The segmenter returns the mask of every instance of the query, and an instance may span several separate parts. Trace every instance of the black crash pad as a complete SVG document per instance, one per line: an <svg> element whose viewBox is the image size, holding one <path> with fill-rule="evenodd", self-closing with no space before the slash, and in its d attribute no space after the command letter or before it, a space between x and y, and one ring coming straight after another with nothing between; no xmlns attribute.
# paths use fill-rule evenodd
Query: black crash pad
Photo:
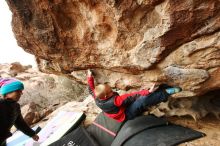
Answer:
<svg viewBox="0 0 220 146"><path fill-rule="evenodd" d="M109 118L102 112L103 113L100 113L92 124L87 129L87 130L92 137L102 146L110 146L118 132L123 124L124 123L117 122L116 120Z"/></svg>
<svg viewBox="0 0 220 146"><path fill-rule="evenodd" d="M57 141L49 145L52 146L71 146L69 145L74 146L98 146L98 144L94 141L83 127L78 127L78 128L66 135Z"/></svg>
<svg viewBox="0 0 220 146"><path fill-rule="evenodd" d="M111 146L159 146L171 146L179 144L188 141L204 136L204 134L200 132L187 128L169 123L168 121L162 118L158 118L154 116L150 115L146 116L141 116L134 119L135 120L130 120L126 122L118 133L118 134L113 142Z"/></svg>
<svg viewBox="0 0 220 146"><path fill-rule="evenodd" d="M166 126L163 126L145 130L136 135L135 135L124 143L122 146L175 146L184 142L185 142L199 138L204 136L204 134L202 133L191 129L176 125L170 125Z"/></svg>
<svg viewBox="0 0 220 146"><path fill-rule="evenodd" d="M112 146L120 146L128 139L134 135L137 135L135 134L139 133L144 130L160 126L165 126L169 124L168 121L162 118L158 118L152 115L147 115L149 116L140 116L132 120L127 121L123 126L120 131L119 131L117 136L112 144Z"/></svg>

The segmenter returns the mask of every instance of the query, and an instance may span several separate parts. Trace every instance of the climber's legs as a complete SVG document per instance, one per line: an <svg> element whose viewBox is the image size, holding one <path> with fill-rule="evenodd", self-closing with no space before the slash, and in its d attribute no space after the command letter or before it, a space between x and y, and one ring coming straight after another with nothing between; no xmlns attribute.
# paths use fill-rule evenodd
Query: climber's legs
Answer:
<svg viewBox="0 0 220 146"><path fill-rule="evenodd" d="M168 99L169 95L176 93L181 91L181 88L175 88L167 86L166 87L160 86L160 88L156 91L146 96L140 96L140 97L136 99L136 101L131 104L131 105L127 107L126 111L125 112L127 121L128 120L130 120L140 115L149 107L157 104L162 102L166 102Z"/></svg>

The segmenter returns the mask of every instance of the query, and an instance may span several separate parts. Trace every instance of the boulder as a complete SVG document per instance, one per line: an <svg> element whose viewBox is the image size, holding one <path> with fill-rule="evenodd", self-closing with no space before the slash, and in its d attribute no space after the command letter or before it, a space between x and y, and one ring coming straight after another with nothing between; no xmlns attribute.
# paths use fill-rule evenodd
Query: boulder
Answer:
<svg viewBox="0 0 220 146"><path fill-rule="evenodd" d="M18 62L13 62L15 63L11 63L11 65L9 69L9 73L13 76L15 76L19 73L21 73L25 72L28 68L31 68L31 66L24 66L22 65Z"/></svg>
<svg viewBox="0 0 220 146"><path fill-rule="evenodd" d="M98 84L99 83L108 81L114 87L127 90L131 89L148 88L151 82L166 83L182 87L184 91L175 97L192 97L203 94L209 91L220 88L219 72L220 68L220 45L219 41L220 35L220 0L186 0L182 1L172 0L104 0L100 1L90 0L76 0L72 1L60 0L40 0L36 1L20 0L6 0L13 15L12 23L13 31L19 45L26 51L36 56L39 67L41 71L48 73L64 74L82 83L86 82L84 74L85 70L89 68L95 69Z"/></svg>
<svg viewBox="0 0 220 146"><path fill-rule="evenodd" d="M26 121L28 125L30 125L34 124L38 122L45 117L49 115L52 111L52 109L44 109L37 104L33 102L30 103L22 107L21 110L23 116L25 121Z"/></svg>

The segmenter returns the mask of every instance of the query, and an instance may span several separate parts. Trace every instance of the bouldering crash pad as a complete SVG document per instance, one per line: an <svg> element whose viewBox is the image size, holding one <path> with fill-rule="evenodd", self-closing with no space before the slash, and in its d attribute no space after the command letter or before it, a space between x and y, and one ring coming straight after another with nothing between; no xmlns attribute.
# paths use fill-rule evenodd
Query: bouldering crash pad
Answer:
<svg viewBox="0 0 220 146"><path fill-rule="evenodd" d="M27 141L31 139L31 138L20 131L16 131L11 137L7 139L7 146L23 146ZM42 129L38 126L36 126L32 128L36 133L40 133L38 132Z"/></svg>
<svg viewBox="0 0 220 146"><path fill-rule="evenodd" d="M102 112L97 116L97 117L93 123L87 128L87 130L94 139L98 142L100 146L110 146L112 143L115 137L123 124L123 123L118 122L115 120L108 117Z"/></svg>
<svg viewBox="0 0 220 146"><path fill-rule="evenodd" d="M49 145L50 146L71 146L69 145L76 146L98 146L98 144L94 141L83 127L78 127L78 128L71 132L66 135L59 140Z"/></svg>
<svg viewBox="0 0 220 146"><path fill-rule="evenodd" d="M160 118L150 115L146 116L142 116L138 117L133 120L130 120L125 123L118 133L116 137L111 146L159 146L157 145L166 146L172 146L185 142L198 138L203 137L205 134L202 133L188 128L177 125L172 124L163 118Z"/></svg>
<svg viewBox="0 0 220 146"><path fill-rule="evenodd" d="M73 130L78 127L85 118L85 114L81 112L70 112L62 111L60 112L59 112L57 116L56 116L50 121L47 124L38 134L40 138L38 142L31 140L25 144L27 145L25 146L31 146L35 145L36 146L40 145L43 146L47 146L52 143L58 140L62 137L67 134Z"/></svg>

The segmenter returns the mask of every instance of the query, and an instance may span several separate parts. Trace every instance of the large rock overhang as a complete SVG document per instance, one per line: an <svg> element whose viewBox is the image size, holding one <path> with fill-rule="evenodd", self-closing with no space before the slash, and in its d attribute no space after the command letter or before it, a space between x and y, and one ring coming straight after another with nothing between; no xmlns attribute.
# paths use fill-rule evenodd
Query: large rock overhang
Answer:
<svg viewBox="0 0 220 146"><path fill-rule="evenodd" d="M94 0L6 0L13 14L12 27L19 46L20 46L26 51L36 56L40 71L67 75L80 82L86 83L85 70L90 68L95 70L97 82L110 82L111 86L122 89L141 88L148 88L152 82L165 83L182 87L184 91L176 96L181 97L190 97L200 95L212 90L220 88L220 0L187 0L183 1L165 0L104 0L100 1Z"/></svg>

